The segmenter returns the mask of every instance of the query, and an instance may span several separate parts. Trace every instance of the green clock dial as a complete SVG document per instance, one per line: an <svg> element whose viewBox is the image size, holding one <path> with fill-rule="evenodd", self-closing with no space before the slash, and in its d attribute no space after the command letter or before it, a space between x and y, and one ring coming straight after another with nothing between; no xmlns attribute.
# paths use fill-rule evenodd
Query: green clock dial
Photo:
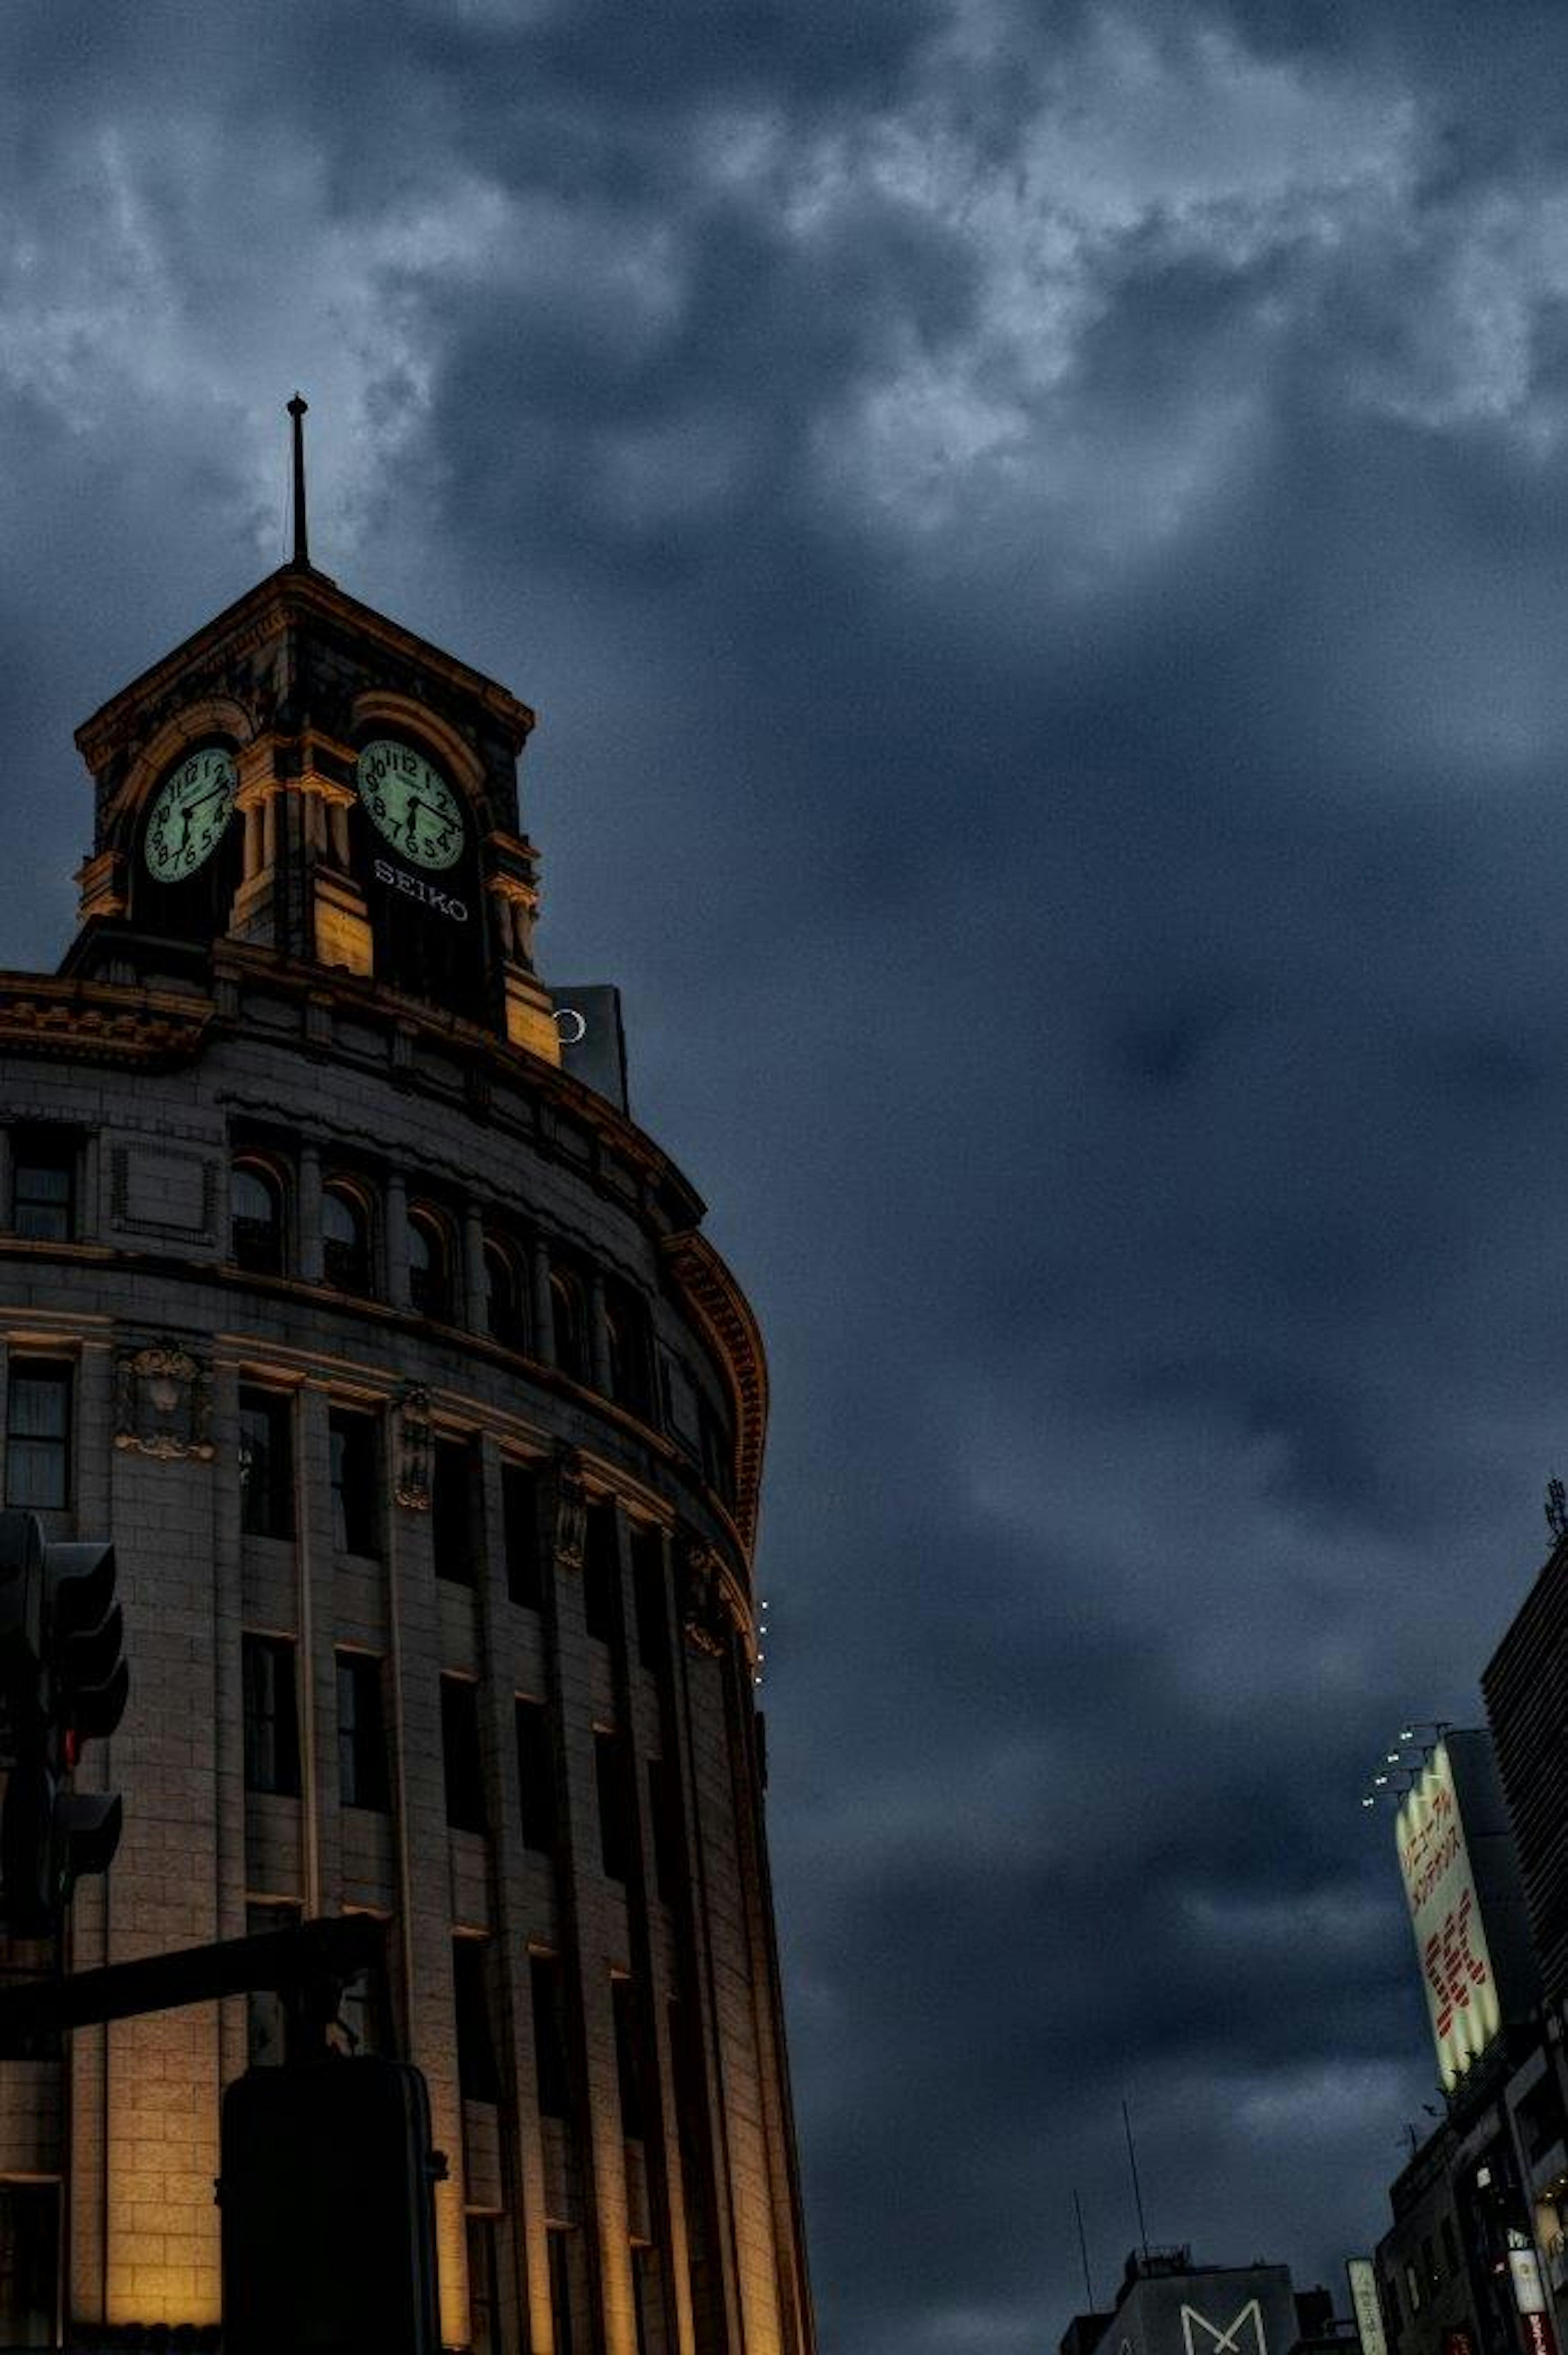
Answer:
<svg viewBox="0 0 1568 2355"><path fill-rule="evenodd" d="M236 764L229 751L218 746L206 746L190 754L159 788L149 811L143 847L146 868L157 881L166 883L184 879L200 867L217 846L232 814L237 781Z"/></svg>
<svg viewBox="0 0 1568 2355"><path fill-rule="evenodd" d="M365 745L359 755L356 772L357 790L373 824L403 857L426 868L441 869L454 865L464 852L464 816L457 796L424 755L397 741L379 740Z"/></svg>

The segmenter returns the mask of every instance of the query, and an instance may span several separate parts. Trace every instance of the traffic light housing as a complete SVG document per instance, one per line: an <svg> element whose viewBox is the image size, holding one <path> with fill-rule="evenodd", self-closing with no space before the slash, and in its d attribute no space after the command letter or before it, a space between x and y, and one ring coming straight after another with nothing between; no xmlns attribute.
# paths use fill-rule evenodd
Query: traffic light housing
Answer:
<svg viewBox="0 0 1568 2355"><path fill-rule="evenodd" d="M417 2067L376 2056L332 2057L310 2065L255 2068L228 2086L222 2102L219 2183L225 2346L230 2355L333 2355L341 2349L375 2348L379 2355L436 2355L440 2345L432 2188L446 2164L431 2147L428 2092Z"/></svg>
<svg viewBox="0 0 1568 2355"><path fill-rule="evenodd" d="M57 1928L79 1877L107 1869L119 1844L122 1810L119 1795L79 1795L65 1787L85 1741L112 1733L123 1712L129 1687L113 1547L108 1540L47 1540L37 1515L15 1510L0 1512L0 1736L10 1769L0 1822L0 1870L5 1926L15 1934L43 1935Z"/></svg>

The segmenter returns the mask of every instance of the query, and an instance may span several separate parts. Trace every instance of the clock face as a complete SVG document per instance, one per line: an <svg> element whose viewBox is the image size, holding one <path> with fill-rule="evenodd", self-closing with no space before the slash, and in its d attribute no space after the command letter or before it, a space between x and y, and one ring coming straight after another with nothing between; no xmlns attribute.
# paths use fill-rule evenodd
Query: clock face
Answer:
<svg viewBox="0 0 1568 2355"><path fill-rule="evenodd" d="M168 883L184 879L200 867L214 850L230 821L238 776L231 753L218 746L207 746L190 754L160 787L151 805L143 844L146 867L157 882Z"/></svg>
<svg viewBox="0 0 1568 2355"><path fill-rule="evenodd" d="M424 755L405 745L380 739L366 745L359 754L356 772L358 793L374 825L401 855L425 868L440 869L455 865L464 849L464 819L457 796Z"/></svg>

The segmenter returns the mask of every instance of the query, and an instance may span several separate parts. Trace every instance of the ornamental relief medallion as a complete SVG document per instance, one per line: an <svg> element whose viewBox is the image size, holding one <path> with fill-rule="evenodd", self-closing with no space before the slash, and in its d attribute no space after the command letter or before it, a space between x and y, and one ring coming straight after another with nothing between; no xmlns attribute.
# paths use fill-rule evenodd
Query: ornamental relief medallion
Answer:
<svg viewBox="0 0 1568 2355"><path fill-rule="evenodd" d="M164 1461L185 1459L210 1461L216 1451L210 1437L210 1375L207 1367L180 1344L165 1339L119 1352L116 1362L116 1448Z"/></svg>

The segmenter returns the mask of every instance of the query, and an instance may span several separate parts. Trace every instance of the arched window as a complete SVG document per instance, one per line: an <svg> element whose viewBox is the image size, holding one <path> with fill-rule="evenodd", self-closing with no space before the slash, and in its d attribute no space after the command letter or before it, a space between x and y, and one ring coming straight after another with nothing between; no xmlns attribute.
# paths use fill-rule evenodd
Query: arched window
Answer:
<svg viewBox="0 0 1568 2355"><path fill-rule="evenodd" d="M324 1281L336 1289L366 1296L372 1293L371 1235L368 1208L358 1189L345 1181L333 1180L323 1186L322 1210Z"/></svg>
<svg viewBox="0 0 1568 2355"><path fill-rule="evenodd" d="M450 1322L452 1313L450 1246L446 1227L438 1213L422 1205L410 1209L408 1224L408 1247L410 1303L418 1313Z"/></svg>
<svg viewBox="0 0 1568 2355"><path fill-rule="evenodd" d="M605 1317L609 1372L609 1394L614 1401L637 1414L646 1416L649 1404L648 1358L646 1319L641 1304L626 1287L606 1284Z"/></svg>
<svg viewBox="0 0 1568 2355"><path fill-rule="evenodd" d="M483 1246L483 1261L486 1292L486 1328L491 1337L505 1347L520 1351L527 1345L527 1324L521 1271L509 1245L493 1237L486 1236Z"/></svg>
<svg viewBox="0 0 1568 2355"><path fill-rule="evenodd" d="M282 1273L285 1252L284 1202L282 1184L271 1167L265 1163L246 1159L233 1164L230 1185L231 1252L235 1263L250 1273Z"/></svg>
<svg viewBox="0 0 1568 2355"><path fill-rule="evenodd" d="M555 1361L560 1370L579 1382L588 1380L587 1299L583 1284L573 1270L558 1263L552 1265L549 1274Z"/></svg>

